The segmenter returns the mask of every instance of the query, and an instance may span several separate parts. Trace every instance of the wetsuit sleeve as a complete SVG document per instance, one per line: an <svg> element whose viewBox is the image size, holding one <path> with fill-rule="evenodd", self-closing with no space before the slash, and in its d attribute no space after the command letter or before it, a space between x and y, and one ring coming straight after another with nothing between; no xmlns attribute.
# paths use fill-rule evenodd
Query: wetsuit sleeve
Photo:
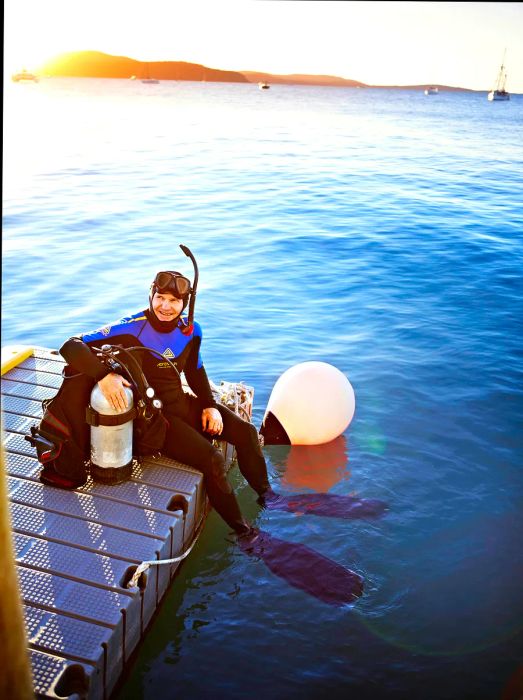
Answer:
<svg viewBox="0 0 523 700"><path fill-rule="evenodd" d="M187 366L185 370L185 373L189 386L199 399L202 408L216 407L217 403L214 398L204 366L202 366L190 373Z"/></svg>
<svg viewBox="0 0 523 700"><path fill-rule="evenodd" d="M207 375L205 368L202 363L199 351L201 342L201 337L195 336L193 340L191 351L184 369L184 373L190 388L196 395L201 405L202 409L217 406L217 403L214 398Z"/></svg>
<svg viewBox="0 0 523 700"><path fill-rule="evenodd" d="M72 337L64 343L60 349L60 353L69 365L79 372L81 372L93 378L98 382L111 371L99 360L86 343L83 342L80 338Z"/></svg>
<svg viewBox="0 0 523 700"><path fill-rule="evenodd" d="M99 381L111 371L106 365L102 363L91 349L91 345L102 345L108 342L114 344L118 343L125 347L130 347L139 343L139 337L147 321L144 310L136 313L97 330L72 337L60 348L60 352L68 364L72 366L76 371L81 372Z"/></svg>

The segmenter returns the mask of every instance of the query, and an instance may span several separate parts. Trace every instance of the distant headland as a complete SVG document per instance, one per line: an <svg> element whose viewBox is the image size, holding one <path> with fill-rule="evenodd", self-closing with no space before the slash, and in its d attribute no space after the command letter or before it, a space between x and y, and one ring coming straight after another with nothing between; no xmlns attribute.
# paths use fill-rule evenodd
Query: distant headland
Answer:
<svg viewBox="0 0 523 700"><path fill-rule="evenodd" d="M44 63L39 73L51 77L133 78L142 79L221 82L256 83L319 86L369 88L406 89L425 89L430 85L370 85L354 80L328 75L309 75L299 74L281 75L252 71L233 71L217 69L198 64L178 61L160 61L144 62L122 56L116 56L96 51L79 51L62 54ZM473 92L465 88L431 84L441 90Z"/></svg>
<svg viewBox="0 0 523 700"><path fill-rule="evenodd" d="M174 80L224 82L250 82L239 72L213 69L202 65L184 62L172 61L165 61L143 62L130 58L121 56L115 56L95 51L81 51L62 54L43 64L41 73L51 77L129 78L134 77L138 79L153 78L160 80Z"/></svg>

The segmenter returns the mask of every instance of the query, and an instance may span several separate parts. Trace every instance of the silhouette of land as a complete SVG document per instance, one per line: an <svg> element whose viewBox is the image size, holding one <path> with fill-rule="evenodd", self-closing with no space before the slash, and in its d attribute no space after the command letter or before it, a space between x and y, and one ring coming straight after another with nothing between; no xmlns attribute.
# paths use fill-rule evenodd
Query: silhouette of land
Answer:
<svg viewBox="0 0 523 700"><path fill-rule="evenodd" d="M166 61L144 62L121 56L114 56L100 52L92 51L82 51L62 54L44 64L42 68L42 74L53 77L83 77L106 78L155 78L161 80L176 80L224 82L249 82L245 76L238 72L213 69L202 65L184 62Z"/></svg>
<svg viewBox="0 0 523 700"><path fill-rule="evenodd" d="M42 66L41 73L51 77L136 78L152 78L160 80L257 83L340 87L406 89L425 89L430 85L370 85L354 80L328 75L310 75L298 74L280 75L263 72L249 71L231 71L211 68L198 64L176 61L164 61L144 62L122 56L115 56L95 51L81 51L62 54L47 62ZM437 85L438 89L452 91L470 91L465 88L441 85Z"/></svg>

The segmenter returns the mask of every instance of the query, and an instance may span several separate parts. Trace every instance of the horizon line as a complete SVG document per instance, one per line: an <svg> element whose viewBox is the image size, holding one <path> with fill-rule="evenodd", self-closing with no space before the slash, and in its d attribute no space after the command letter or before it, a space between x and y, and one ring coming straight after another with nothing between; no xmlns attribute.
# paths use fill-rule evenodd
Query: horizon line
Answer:
<svg viewBox="0 0 523 700"><path fill-rule="evenodd" d="M97 54L111 58L124 59L140 64L170 64L182 63L187 65L198 66L209 70L222 72L237 73L247 78L248 74L254 74L264 78L272 77L278 79L293 78L328 79L352 83L356 85L323 85L325 87L345 87L387 89L409 89L434 87L456 91L479 92L488 92L493 88L482 88L478 89L432 82L411 84L368 84L358 80L327 73L302 73L298 72L288 73L275 73L262 70L241 69L230 69L216 68L200 63L195 63L191 61L167 59L157 60L142 60L119 54L111 54L104 51L92 49L84 49L80 50L66 51L42 61L36 72L37 74L48 64L59 60L63 57L78 54ZM112 77L110 76L61 76L65 77ZM322 85L309 85L311 87L321 87ZM513 91L513 95L522 94ZM257 78L254 82L258 82Z"/></svg>

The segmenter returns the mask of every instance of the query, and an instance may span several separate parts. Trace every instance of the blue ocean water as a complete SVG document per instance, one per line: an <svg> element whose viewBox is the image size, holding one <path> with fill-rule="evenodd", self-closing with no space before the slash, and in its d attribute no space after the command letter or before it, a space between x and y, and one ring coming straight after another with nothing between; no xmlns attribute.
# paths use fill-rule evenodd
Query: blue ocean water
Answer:
<svg viewBox="0 0 523 700"><path fill-rule="evenodd" d="M213 380L243 381L255 389L254 422L259 426L274 383L285 370L300 361L321 360L337 366L350 380L356 392L356 415L343 437L323 447L265 447L271 481L280 492L323 491L385 500L390 508L381 520L342 520L262 510L236 470L231 477L245 513L272 535L311 547L365 577L365 594L351 607L335 609L286 584L229 540L228 529L213 512L197 546L182 568L116 700L164 697L279 700L332 698L514 700L523 692L523 449L523 96L514 95L509 103L488 103L485 93L444 93L428 97L417 91L277 86L262 92L254 85L168 82L152 85L120 80L48 79L34 85L5 85L2 289L2 345L21 343L58 347L66 338L145 307L149 284L158 268L192 269L177 245L189 245L201 267L196 316L204 328L203 359Z"/></svg>

